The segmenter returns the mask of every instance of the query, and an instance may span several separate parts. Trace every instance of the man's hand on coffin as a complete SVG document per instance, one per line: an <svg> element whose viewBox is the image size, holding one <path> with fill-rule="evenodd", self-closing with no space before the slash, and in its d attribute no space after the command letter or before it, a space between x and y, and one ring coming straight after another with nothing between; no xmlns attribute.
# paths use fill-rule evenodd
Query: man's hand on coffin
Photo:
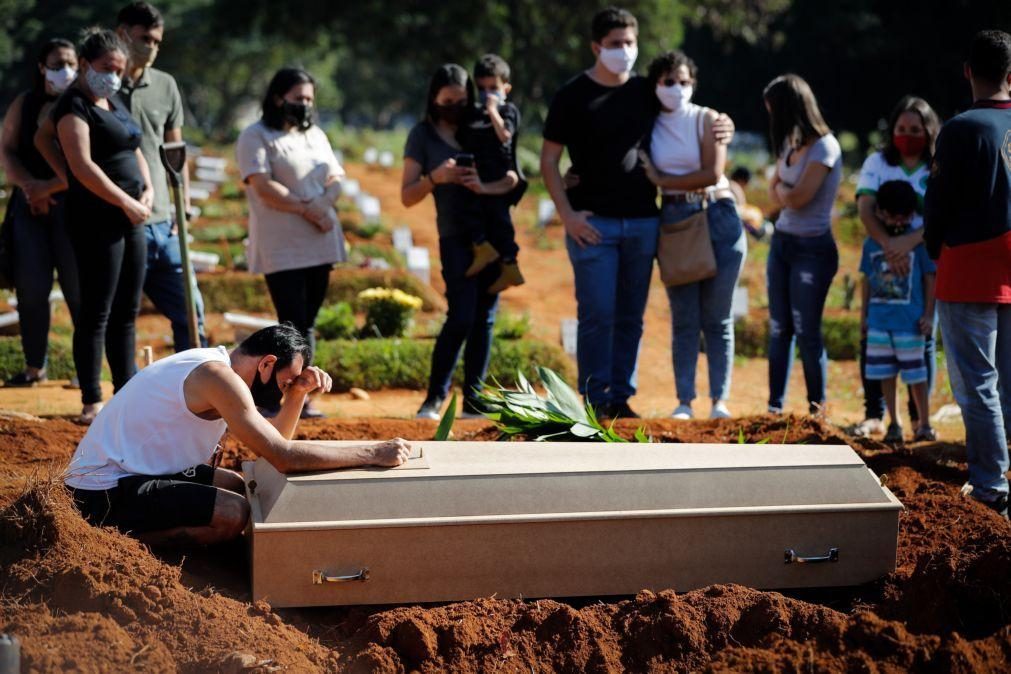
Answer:
<svg viewBox="0 0 1011 674"><path fill-rule="evenodd" d="M406 462L410 456L412 450L410 445L404 440L400 438L394 438L394 439L376 444L370 448L373 453L372 465L387 467L393 467L398 466Z"/></svg>

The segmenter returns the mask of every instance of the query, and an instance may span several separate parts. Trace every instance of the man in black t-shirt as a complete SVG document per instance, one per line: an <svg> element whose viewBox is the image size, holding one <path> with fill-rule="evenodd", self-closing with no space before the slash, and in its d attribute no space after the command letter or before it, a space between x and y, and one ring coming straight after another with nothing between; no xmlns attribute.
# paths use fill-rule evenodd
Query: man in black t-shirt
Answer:
<svg viewBox="0 0 1011 674"><path fill-rule="evenodd" d="M658 108L650 81L632 72L637 55L637 22L632 13L611 7L595 14L591 28L595 65L567 82L554 96L544 128L540 170L565 228L567 249L574 270L578 313L577 353L579 390L603 417L636 417L627 402L635 392L637 359L658 234L657 189L647 178L636 154L639 141L649 132ZM558 166L563 150L567 148L578 183L567 190ZM723 116L716 126L720 142L729 142L734 126Z"/></svg>

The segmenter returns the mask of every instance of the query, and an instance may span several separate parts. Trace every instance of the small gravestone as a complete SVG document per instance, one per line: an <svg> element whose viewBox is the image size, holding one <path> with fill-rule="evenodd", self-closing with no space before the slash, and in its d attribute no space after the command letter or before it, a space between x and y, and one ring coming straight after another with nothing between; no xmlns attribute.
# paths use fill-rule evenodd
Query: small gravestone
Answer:
<svg viewBox="0 0 1011 674"><path fill-rule="evenodd" d="M219 184L227 181L228 177L223 169L209 168L198 168L195 171L195 177L198 181L202 181Z"/></svg>
<svg viewBox="0 0 1011 674"><path fill-rule="evenodd" d="M208 169L220 172L224 172L227 167L227 159L220 157L212 157L200 156L195 158L194 162L197 169Z"/></svg>
<svg viewBox="0 0 1011 674"><path fill-rule="evenodd" d="M411 230L407 227L397 227L392 232L392 241L394 249L406 258L409 251L413 246L413 235Z"/></svg>
<svg viewBox="0 0 1011 674"><path fill-rule="evenodd" d="M378 198L361 192L357 197L356 202L358 208L366 222L373 223L379 222L381 217L381 204Z"/></svg>
<svg viewBox="0 0 1011 674"><path fill-rule="evenodd" d="M240 342L252 334L261 329L278 324L276 320L235 312L226 312L223 316L224 320L234 328L236 341Z"/></svg>
<svg viewBox="0 0 1011 674"><path fill-rule="evenodd" d="M354 199L361 193L359 180L354 179L346 179L341 182L342 191L342 195L352 199Z"/></svg>
<svg viewBox="0 0 1011 674"><path fill-rule="evenodd" d="M734 291L732 299L732 306L731 310L733 319L736 320L746 317L749 311L749 297L747 287L737 287Z"/></svg>
<svg viewBox="0 0 1011 674"><path fill-rule="evenodd" d="M366 164L370 165L374 165L378 162L379 156L379 152L377 148L373 147L369 147L364 151L363 155L363 159Z"/></svg>
<svg viewBox="0 0 1011 674"><path fill-rule="evenodd" d="M577 351L578 319L574 318L566 318L561 321L561 338L563 350L568 354L576 357Z"/></svg>
<svg viewBox="0 0 1011 674"><path fill-rule="evenodd" d="M552 200L547 198L541 198L538 203L538 218L537 220L538 226L544 227L552 220L556 212L555 206Z"/></svg>
<svg viewBox="0 0 1011 674"><path fill-rule="evenodd" d="M220 261L220 255L214 253L199 251L190 251L190 257L191 263L195 272L203 272L214 271L217 267Z"/></svg>
<svg viewBox="0 0 1011 674"><path fill-rule="evenodd" d="M406 257L407 271L426 284L430 283L431 277L431 269L429 252L427 248L419 246L412 246L408 251Z"/></svg>
<svg viewBox="0 0 1011 674"><path fill-rule="evenodd" d="M388 168L392 167L394 164L394 154L390 151L384 151L379 154L378 162L381 167Z"/></svg>

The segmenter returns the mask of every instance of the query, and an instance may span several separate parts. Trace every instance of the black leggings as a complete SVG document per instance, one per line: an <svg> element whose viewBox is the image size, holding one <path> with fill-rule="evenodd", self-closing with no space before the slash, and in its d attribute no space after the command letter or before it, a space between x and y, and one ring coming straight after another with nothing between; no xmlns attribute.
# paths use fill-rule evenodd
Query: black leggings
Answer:
<svg viewBox="0 0 1011 674"><path fill-rule="evenodd" d="M92 404L103 400L100 385L103 343L109 364L115 391L119 391L136 372L136 352L135 323L139 311L146 267L147 246L144 227L131 225L121 210L110 208L91 214L87 223L71 222L71 239L78 267L81 303L73 340L74 360L80 383L83 404Z"/></svg>
<svg viewBox="0 0 1011 674"><path fill-rule="evenodd" d="M313 327L318 313L325 299L328 286L331 263L312 267L287 270L266 274L265 279L280 322L291 322L309 341L315 352L315 343Z"/></svg>

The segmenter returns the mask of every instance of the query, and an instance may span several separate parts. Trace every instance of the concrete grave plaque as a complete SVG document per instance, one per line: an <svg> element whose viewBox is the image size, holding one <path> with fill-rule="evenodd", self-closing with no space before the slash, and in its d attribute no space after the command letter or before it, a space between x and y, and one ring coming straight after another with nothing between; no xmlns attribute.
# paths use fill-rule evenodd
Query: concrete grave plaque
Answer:
<svg viewBox="0 0 1011 674"><path fill-rule="evenodd" d="M854 585L874 580L894 570L900 504L848 446L830 446L549 443L414 442L415 457L398 469L373 468L284 476L263 460L243 464L251 510L252 586L254 600L266 599L273 607L447 601L494 595L501 597L559 597L633 594L643 588L687 590L717 583L737 583L762 589Z"/></svg>

